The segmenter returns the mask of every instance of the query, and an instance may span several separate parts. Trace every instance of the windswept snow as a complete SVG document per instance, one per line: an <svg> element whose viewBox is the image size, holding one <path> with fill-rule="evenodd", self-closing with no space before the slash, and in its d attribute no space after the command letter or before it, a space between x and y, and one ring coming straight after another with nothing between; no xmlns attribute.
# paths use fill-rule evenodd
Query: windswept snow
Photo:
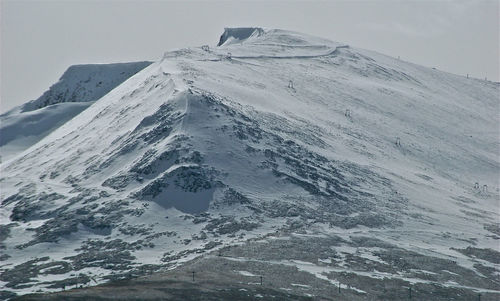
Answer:
<svg viewBox="0 0 500 301"><path fill-rule="evenodd" d="M228 44L242 42L248 39L260 37L264 32L263 28L250 27L246 28L225 28L225 30L221 37L217 46L228 45Z"/></svg>
<svg viewBox="0 0 500 301"><path fill-rule="evenodd" d="M147 66L152 62L134 62L132 63L124 63L92 65L75 65L68 68L57 83L37 99L15 108L4 114L0 115L0 155L3 162L21 153L66 122L84 110L94 102L133 75Z"/></svg>
<svg viewBox="0 0 500 301"><path fill-rule="evenodd" d="M54 104L66 102L91 102L97 100L122 83L131 76L148 66L151 62L144 61L142 62L119 63L109 64L87 64L70 66L61 77L58 82L53 85L39 98L22 105L20 109L23 112L31 111Z"/></svg>
<svg viewBox="0 0 500 301"><path fill-rule="evenodd" d="M436 275L458 281L450 272L465 276L482 275L467 287L491 289L490 276L499 271L498 253L499 159L499 84L453 75L339 43L284 30L250 28L226 29L215 49L188 48L171 51L112 90L21 155L2 164L1 240L4 254L0 265L1 279L12 292L59 288L62 282L39 282L43 273L83 273L67 281L89 283L85 268L99 268L98 282L172 268L202 254L259 237L272 245L294 242L267 237L289 231L310 242L336 236L340 243L333 248L320 244L317 249L295 254L293 248L276 249L277 258L262 261L292 266L327 281L354 268L380 266L387 271L356 271L356 277L388 277L414 283ZM429 265L424 269L408 268L401 258L418 258ZM13 270L32 270L34 276L15 278ZM352 290L360 294L368 290L356 283ZM434 262L441 270L430 268Z"/></svg>

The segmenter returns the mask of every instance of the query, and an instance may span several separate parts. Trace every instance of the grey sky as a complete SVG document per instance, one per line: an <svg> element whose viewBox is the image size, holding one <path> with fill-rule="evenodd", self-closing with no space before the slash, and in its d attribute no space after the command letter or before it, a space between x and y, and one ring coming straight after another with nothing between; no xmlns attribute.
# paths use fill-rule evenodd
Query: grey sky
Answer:
<svg viewBox="0 0 500 301"><path fill-rule="evenodd" d="M463 75L467 73L475 77L499 81L499 2L495 0L487 1L396 1L384 0L362 1L153 1L11 1L1 0L1 100L0 111L4 112L13 107L40 96L51 84L55 83L69 65L85 63L107 63L157 59L168 49L206 44L215 45L224 27L239 26L259 26L295 30L383 53L420 64Z"/></svg>

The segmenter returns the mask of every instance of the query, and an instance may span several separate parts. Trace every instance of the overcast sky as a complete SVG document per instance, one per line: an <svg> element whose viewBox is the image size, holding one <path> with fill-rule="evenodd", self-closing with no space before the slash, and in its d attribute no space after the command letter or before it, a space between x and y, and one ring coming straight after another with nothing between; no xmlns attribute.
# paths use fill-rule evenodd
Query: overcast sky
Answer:
<svg viewBox="0 0 500 301"><path fill-rule="evenodd" d="M451 1L447 0L417 1L374 0L370 1L158 1L11 1L1 0L1 88L1 112L40 96L72 64L121 62L158 59L166 50L188 46L215 45L224 27L239 26L258 26L294 30L349 44L353 46L373 50L423 65L454 73L499 81L499 4L498 0Z"/></svg>

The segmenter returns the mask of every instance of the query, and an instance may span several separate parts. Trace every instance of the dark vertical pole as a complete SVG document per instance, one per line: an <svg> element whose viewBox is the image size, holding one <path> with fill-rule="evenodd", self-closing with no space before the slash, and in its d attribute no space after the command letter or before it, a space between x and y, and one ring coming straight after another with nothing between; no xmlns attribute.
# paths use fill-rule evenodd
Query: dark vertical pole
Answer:
<svg viewBox="0 0 500 301"><path fill-rule="evenodd" d="M263 276L260 276L260 285L264 284L263 283Z"/></svg>
<svg viewBox="0 0 500 301"><path fill-rule="evenodd" d="M479 292L478 296L478 300L481 301L481 294Z"/></svg>
<svg viewBox="0 0 500 301"><path fill-rule="evenodd" d="M195 280L195 271L192 271L192 279L194 283Z"/></svg>
<svg viewBox="0 0 500 301"><path fill-rule="evenodd" d="M341 284L339 281L338 288L338 292L340 295L341 289Z"/></svg>
<svg viewBox="0 0 500 301"><path fill-rule="evenodd" d="M412 299L412 289L413 288L409 287L409 299Z"/></svg>

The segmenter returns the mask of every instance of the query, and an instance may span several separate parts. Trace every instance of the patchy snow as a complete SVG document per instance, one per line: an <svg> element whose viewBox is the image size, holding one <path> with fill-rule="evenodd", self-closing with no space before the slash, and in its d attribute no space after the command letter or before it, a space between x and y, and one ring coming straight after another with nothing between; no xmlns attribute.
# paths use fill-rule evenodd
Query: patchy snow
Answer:
<svg viewBox="0 0 500 301"><path fill-rule="evenodd" d="M310 288L310 285L300 284L292 283L289 285L303 288Z"/></svg>
<svg viewBox="0 0 500 301"><path fill-rule="evenodd" d="M238 271L239 274L245 276L252 277L256 277L258 276L253 274L253 273L246 271Z"/></svg>
<svg viewBox="0 0 500 301"><path fill-rule="evenodd" d="M219 46L207 51L196 47L166 52L163 58L122 82L114 82L112 91L98 90L62 101L47 95L5 116L5 137L13 137L5 147L31 146L0 164L2 246L9 257L0 262L0 272L4 275L31 259L30 268L51 271L46 265L71 265L73 270L50 276L56 282L68 273L100 273L97 282L103 282L106 276L126 277L125 273L148 273L150 269L170 269L208 252L281 231L296 232L291 236L311 239L334 235L350 243L356 237L373 237L412 252L455 261L460 266L474 271L479 261L456 250L472 246L496 250L499 242L488 228L498 222L499 127L499 84L471 79L419 66L366 50L294 32L271 29L226 29ZM327 273L351 270L328 266L350 253L375 263L384 263L375 253L381 246L357 248L341 244L330 248L340 256L311 262L298 260L280 260L264 262L292 266L335 284ZM20 294L47 289L41 274L5 285ZM374 278L400 278L415 284L427 280L376 271L354 273ZM51 89L77 85L83 78L70 76L74 70ZM77 114L67 122L61 118L71 112ZM22 139L46 134L40 141ZM26 131L17 125L25 119ZM96 77L90 77L89 85L95 85ZM80 100L86 104L68 103Z"/></svg>

